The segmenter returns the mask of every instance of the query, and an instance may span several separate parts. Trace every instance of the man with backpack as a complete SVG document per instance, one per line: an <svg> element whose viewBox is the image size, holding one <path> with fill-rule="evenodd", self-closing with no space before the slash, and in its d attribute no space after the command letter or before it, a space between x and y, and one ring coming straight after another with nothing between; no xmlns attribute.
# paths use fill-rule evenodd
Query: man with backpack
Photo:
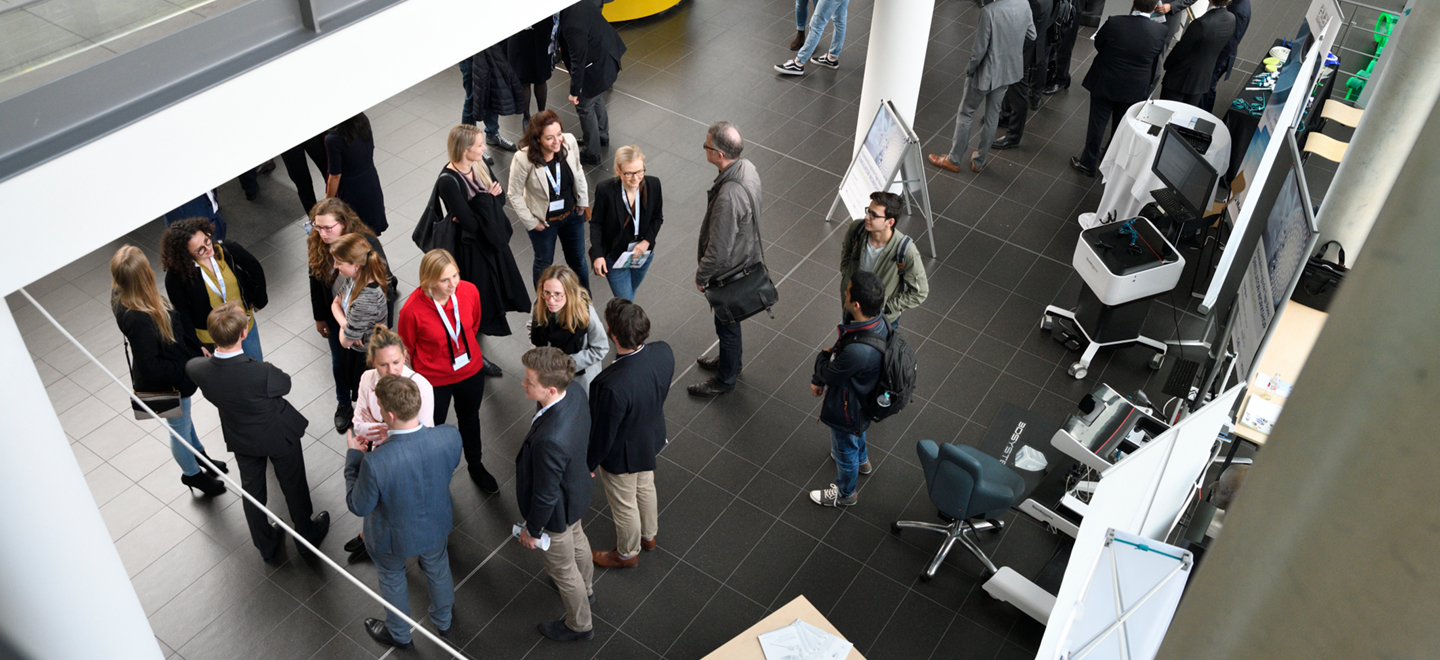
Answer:
<svg viewBox="0 0 1440 660"><path fill-rule="evenodd" d="M831 428L832 455L837 465L837 480L825 489L809 491L810 499L818 505L834 507L854 505L857 501L856 489L858 474L871 474L872 468L867 456L865 432L871 421L870 411L876 406L873 394L888 395L880 391L891 331L882 313L885 297L880 279L873 273L861 270L853 275L844 294L846 313L852 320L838 326L839 339L832 348L823 350L817 355L810 390L815 397L825 396L819 420ZM892 403L888 398L881 406Z"/></svg>
<svg viewBox="0 0 1440 660"><path fill-rule="evenodd" d="M905 234L895 229L896 222L905 212L904 199L898 194L883 191L870 194L871 201L864 218L854 221L847 230L843 241L840 267L842 296L848 288L852 276L859 272L873 273L879 278L883 291L883 311L889 326L897 325L902 312L920 304L928 297L928 282L918 246Z"/></svg>

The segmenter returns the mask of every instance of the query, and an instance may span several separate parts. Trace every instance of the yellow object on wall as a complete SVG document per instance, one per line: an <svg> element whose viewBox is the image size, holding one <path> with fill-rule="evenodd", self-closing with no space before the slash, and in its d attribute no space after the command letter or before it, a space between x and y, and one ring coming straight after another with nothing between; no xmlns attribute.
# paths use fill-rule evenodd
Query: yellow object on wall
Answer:
<svg viewBox="0 0 1440 660"><path fill-rule="evenodd" d="M679 4L680 0L614 0L604 5L603 14L607 21L612 22L628 21L653 15L659 13Z"/></svg>

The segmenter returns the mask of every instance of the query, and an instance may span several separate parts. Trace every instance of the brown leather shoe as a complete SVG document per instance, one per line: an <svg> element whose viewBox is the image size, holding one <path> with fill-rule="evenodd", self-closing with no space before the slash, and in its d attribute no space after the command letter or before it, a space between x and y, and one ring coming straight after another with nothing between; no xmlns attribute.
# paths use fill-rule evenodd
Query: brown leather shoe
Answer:
<svg viewBox="0 0 1440 660"><path fill-rule="evenodd" d="M929 162L938 168L957 173L961 171L959 166L951 162L948 155L938 154L930 154L928 157Z"/></svg>
<svg viewBox="0 0 1440 660"><path fill-rule="evenodd" d="M646 540L648 539L641 538L641 548L645 551L649 551L654 550L657 546L657 542L654 538Z"/></svg>
<svg viewBox="0 0 1440 660"><path fill-rule="evenodd" d="M979 166L975 163L975 159L978 154L978 150L973 152L970 158L970 169L975 173L979 173L983 170L983 166Z"/></svg>
<svg viewBox="0 0 1440 660"><path fill-rule="evenodd" d="M592 551L592 556L595 566L605 568L632 568L638 566L638 555L627 559L621 557L616 550L610 550Z"/></svg>
<svg viewBox="0 0 1440 660"><path fill-rule="evenodd" d="M793 51L798 51L804 44L806 37L806 32L802 30L799 30L794 40L789 44L789 49Z"/></svg>

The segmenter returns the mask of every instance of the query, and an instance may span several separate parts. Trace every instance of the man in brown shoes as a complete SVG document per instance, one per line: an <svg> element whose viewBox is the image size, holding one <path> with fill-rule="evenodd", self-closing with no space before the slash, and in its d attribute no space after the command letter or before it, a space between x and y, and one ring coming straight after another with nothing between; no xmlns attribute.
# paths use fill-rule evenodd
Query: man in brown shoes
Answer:
<svg viewBox="0 0 1440 660"><path fill-rule="evenodd" d="M629 568L638 565L640 551L654 549L658 520L658 508L654 480L656 457L667 441L664 405L674 372L674 353L665 342L646 343L651 325L642 307L622 298L613 298L604 309L608 333L617 350L616 360L592 381L590 391L591 426L587 462L591 471L601 479L616 527L617 548L592 552L594 565L606 568Z"/></svg>

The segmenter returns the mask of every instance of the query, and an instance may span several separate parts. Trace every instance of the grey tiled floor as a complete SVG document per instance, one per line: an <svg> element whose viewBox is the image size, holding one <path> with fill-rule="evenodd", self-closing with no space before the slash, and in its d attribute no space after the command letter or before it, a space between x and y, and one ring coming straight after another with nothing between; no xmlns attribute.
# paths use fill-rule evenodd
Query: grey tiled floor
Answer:
<svg viewBox="0 0 1440 660"><path fill-rule="evenodd" d="M839 71L817 70L798 80L772 74L793 31L789 0L690 1L665 16L621 27L630 54L609 102L614 145L640 143L669 196L654 269L637 296L654 321L654 337L671 343L684 370L715 341L708 309L690 284L694 243L713 171L700 148L706 123L726 118L739 124L764 181L766 255L783 295L775 318L745 323L745 368L737 391L713 402L690 399L681 388L699 377L691 369L679 377L666 412L672 439L656 476L662 501L660 544L635 570L597 572L596 639L564 646L540 639L534 624L561 613L538 556L507 540L516 518L511 464L532 410L517 384L522 338L491 339L484 348L508 373L490 384L482 414L487 466L504 484L499 495L483 496L463 477L452 482L458 522L449 547L459 586L454 641L479 658L698 658L795 596L804 594L871 658L1015 658L1032 656L1043 631L1039 624L981 592L982 570L968 554L956 550L932 582L917 580L939 537L889 534L890 521L933 517L912 446L919 439L977 444L1000 405L1011 403L1060 420L1097 382L1154 393L1167 371L1150 372L1143 348L1102 354L1082 382L1065 374L1074 357L1037 329L1044 304L1071 305L1080 285L1068 264L1077 234L1075 213L1097 205L1100 188L1065 165L1083 141L1087 97L1078 84L1092 51L1085 30L1076 49L1076 87L1050 98L1033 117L1021 148L1003 152L982 175L929 172L940 258L926 261L933 293L923 307L906 313L905 328L923 363L917 398L905 413L872 429L868 442L876 473L861 480L860 505L840 512L813 506L803 491L830 483L827 433L814 422L818 404L806 389L812 352L830 341L838 312L838 225L822 221L848 157L863 72L871 1L852 2L848 42ZM359 621L381 611L326 567L294 558L276 568L260 562L233 492L211 501L196 499L181 485L161 429L130 418L125 390L104 380L23 302L9 301L150 622L168 656L188 658L370 658L386 652L366 638ZM301 225L295 221L248 247L263 262L270 284L270 305L258 316L266 357L295 377L291 400L311 421L304 451L316 509L330 509L335 522L323 550L344 565L342 545L361 525L344 507L343 438L333 433L330 361L310 318ZM414 287L419 254L407 237L443 161L444 137L461 106L459 75L451 68L369 110L392 226L384 242L405 292ZM107 260L119 243L132 242L153 254L161 227L154 222L28 288L112 371L124 378L124 354L107 305ZM938 1L915 129L933 152L946 149L975 15L973 2ZM982 541L997 561L1033 578L1051 556L1056 542L1039 524L1011 513L1007 530ZM214 408L197 397L195 423L212 456L225 455ZM596 548L612 547L615 538L599 493L586 527ZM1164 338L1199 319L1159 307L1146 334ZM419 571L411 569L414 612L423 613L426 601ZM363 561L346 569L368 584L376 584L372 565ZM511 244L521 265L532 252L519 230ZM557 72L550 98L563 103L565 75ZM422 640L416 650L392 655L442 657ZM902 228L922 237L923 220L909 219ZM572 111L564 109L567 130L578 128ZM501 123L511 137L518 125L512 116ZM610 296L597 277L596 296ZM274 175L261 185L286 185Z"/></svg>

